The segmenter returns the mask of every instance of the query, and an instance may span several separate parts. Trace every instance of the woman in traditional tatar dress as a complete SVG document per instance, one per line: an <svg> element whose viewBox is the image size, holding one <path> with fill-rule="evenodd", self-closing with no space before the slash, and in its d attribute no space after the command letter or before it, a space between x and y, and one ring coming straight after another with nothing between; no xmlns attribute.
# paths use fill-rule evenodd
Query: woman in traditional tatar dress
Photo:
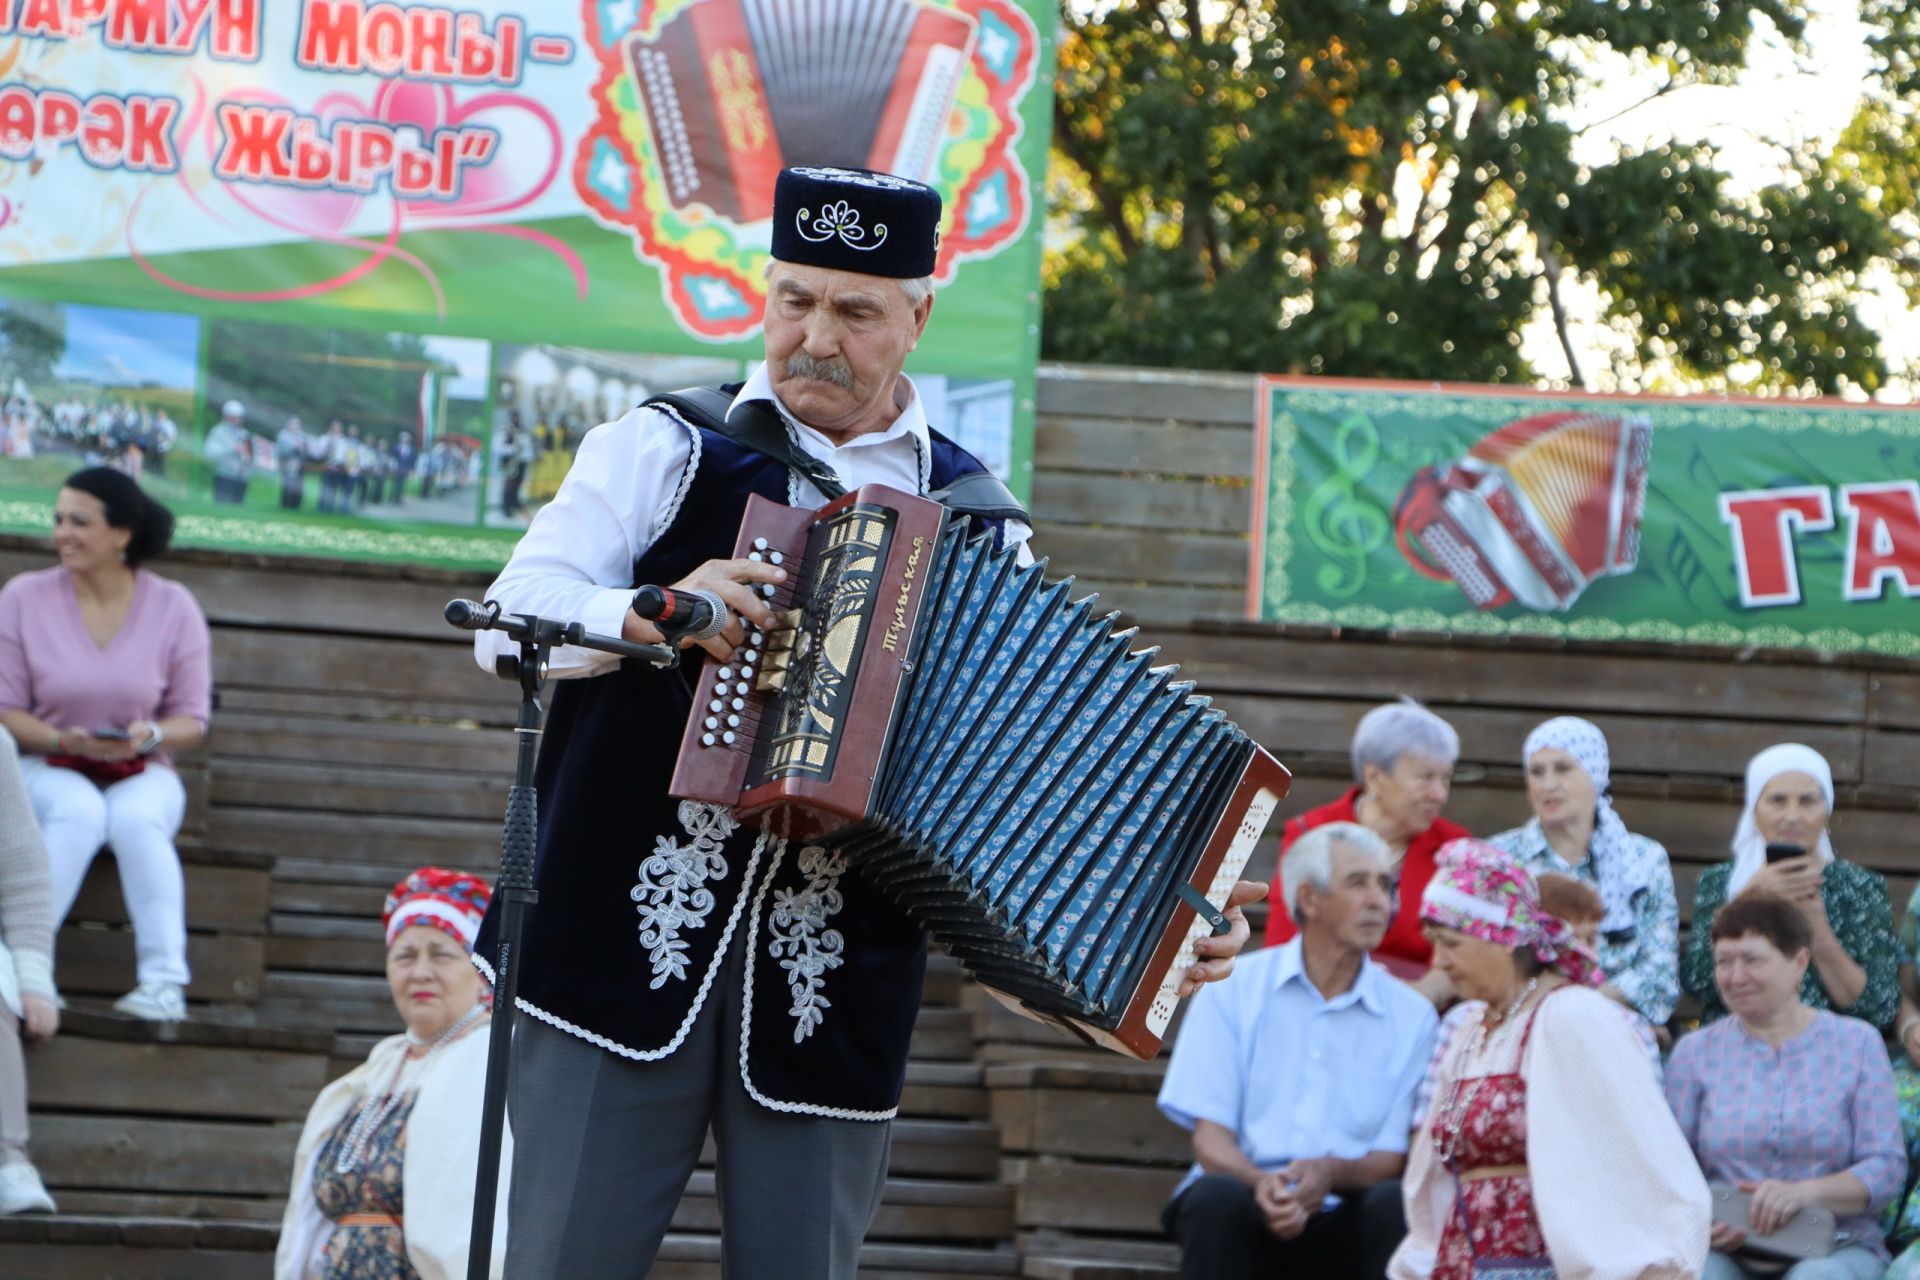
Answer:
<svg viewBox="0 0 1920 1280"><path fill-rule="evenodd" d="M1389 1267L1393 1280L1469 1280L1491 1262L1509 1280L1688 1280L1699 1275L1707 1252L1711 1213L1708 1189L1667 1106L1645 1053L1616 1009L1596 989L1603 980L1596 961L1562 921L1543 912L1532 879L1510 856L1479 840L1454 840L1439 851L1437 872L1423 893L1422 912L1438 966L1464 998L1482 1002L1483 1012L1446 1048L1429 1118L1416 1137L1404 1183L1409 1232Z"/></svg>
<svg viewBox="0 0 1920 1280"><path fill-rule="evenodd" d="M276 1256L274 1280L462 1280L466 1275L481 1113L489 1041L489 992L469 958L490 894L485 883L470 875L429 867L413 872L387 896L384 913L390 986L407 1031L377 1043L365 1064L325 1088L309 1113L296 1153L291 1192ZM511 1136L504 1137L490 1276L502 1277Z"/></svg>

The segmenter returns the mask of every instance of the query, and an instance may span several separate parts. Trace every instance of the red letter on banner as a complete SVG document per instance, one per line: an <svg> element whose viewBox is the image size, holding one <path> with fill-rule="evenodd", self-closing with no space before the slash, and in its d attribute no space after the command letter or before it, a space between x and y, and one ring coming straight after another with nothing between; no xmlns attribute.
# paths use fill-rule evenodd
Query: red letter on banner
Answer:
<svg viewBox="0 0 1920 1280"><path fill-rule="evenodd" d="M25 160L34 153L38 115L35 97L30 91L16 85L9 85L0 90L0 154L15 160Z"/></svg>
<svg viewBox="0 0 1920 1280"><path fill-rule="evenodd" d="M173 146L172 129L179 104L176 99L141 96L129 98L126 150L128 168L148 172L175 172L178 167L178 159Z"/></svg>
<svg viewBox="0 0 1920 1280"><path fill-rule="evenodd" d="M1825 487L1809 486L1721 494L1719 505L1721 519L1734 530L1734 559L1742 603L1748 607L1798 604L1802 598L1792 537L1794 526L1807 533L1831 530L1834 524L1830 495Z"/></svg>
<svg viewBox="0 0 1920 1280"><path fill-rule="evenodd" d="M1851 484L1841 488L1841 507L1849 522L1844 596L1850 601L1865 601L1881 598L1886 579L1894 579L1903 596L1920 596L1920 483L1905 481Z"/></svg>
<svg viewBox="0 0 1920 1280"><path fill-rule="evenodd" d="M302 117L294 123L291 150L293 161L294 180L301 185L323 186L332 183L336 158L334 142L319 136L317 123ZM351 125L344 123L336 127L336 139L351 129Z"/></svg>
<svg viewBox="0 0 1920 1280"><path fill-rule="evenodd" d="M110 17L106 41L110 47L147 51L171 48L168 36L168 0L119 0Z"/></svg>
<svg viewBox="0 0 1920 1280"><path fill-rule="evenodd" d="M76 96L62 91L49 89L40 94L40 116L39 139L42 150L70 141L78 135L83 103Z"/></svg>
<svg viewBox="0 0 1920 1280"><path fill-rule="evenodd" d="M256 61L260 55L261 12L258 0L217 0L219 7L215 15L210 56L216 59L238 61Z"/></svg>
<svg viewBox="0 0 1920 1280"><path fill-rule="evenodd" d="M294 119L292 111L243 104L223 103L218 108L218 116L225 139L215 165L216 176L226 180L241 179L287 181L292 175L292 167L285 146L286 138Z"/></svg>
<svg viewBox="0 0 1920 1280"><path fill-rule="evenodd" d="M304 68L338 71L357 71L362 69L360 57L360 24L363 10L357 0L309 0L303 9L296 61Z"/></svg>
<svg viewBox="0 0 1920 1280"><path fill-rule="evenodd" d="M81 136L81 147L89 162L100 168L118 167L125 159L128 135L127 109L120 100L103 94L88 100L84 109Z"/></svg>
<svg viewBox="0 0 1920 1280"><path fill-rule="evenodd" d="M20 34L61 39L68 37L66 18L57 0L25 0L24 11L19 18L18 27Z"/></svg>

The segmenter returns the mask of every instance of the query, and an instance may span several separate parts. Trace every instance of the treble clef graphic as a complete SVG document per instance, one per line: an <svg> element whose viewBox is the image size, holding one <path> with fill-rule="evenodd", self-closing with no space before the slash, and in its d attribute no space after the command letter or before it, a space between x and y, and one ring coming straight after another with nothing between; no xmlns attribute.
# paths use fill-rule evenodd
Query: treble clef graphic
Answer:
<svg viewBox="0 0 1920 1280"><path fill-rule="evenodd" d="M1334 431L1332 473L1311 492L1305 507L1304 533L1310 543L1331 563L1321 566L1316 575L1317 586L1328 595L1345 599L1356 595L1366 586L1369 556L1387 541L1392 526L1386 505L1364 487L1364 482L1381 458L1379 429L1370 417L1356 413L1345 418Z"/></svg>

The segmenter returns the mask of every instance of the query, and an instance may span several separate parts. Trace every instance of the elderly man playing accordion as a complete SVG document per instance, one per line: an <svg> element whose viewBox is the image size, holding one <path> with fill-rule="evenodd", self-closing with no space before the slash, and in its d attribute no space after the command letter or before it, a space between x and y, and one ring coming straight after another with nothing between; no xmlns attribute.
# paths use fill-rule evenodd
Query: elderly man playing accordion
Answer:
<svg viewBox="0 0 1920 1280"><path fill-rule="evenodd" d="M566 648L554 660L557 687L539 765L538 904L528 913L510 1107L516 1141L507 1275L635 1279L647 1273L711 1125L717 1144L725 1271L736 1276L851 1277L881 1189L925 967L926 936L865 883L846 857L749 829L723 807L674 801L667 789L690 706L693 675ZM931 428L903 364L929 323L941 201L928 186L862 170L787 169L777 179L764 331L766 356L711 427L679 408L652 402L588 433L557 498L541 510L490 594L508 611L583 621L591 631L658 643L663 633L628 609L639 583L711 592L729 611L724 631L698 646L723 660L742 639L741 618L763 628L774 622L759 587L785 580L782 568L732 556L749 495L812 509L828 501L815 479L847 488L876 483L936 496L985 468ZM1203 941L1185 988L1225 976L1248 931L1235 908L1231 933ZM953 504L1005 546L1030 535L1003 488L997 501ZM483 667L504 647L495 632L475 642ZM743 418L775 427L749 444L735 427ZM492 919L475 954L494 954ZM1233 901L1255 900L1262 888L1242 884Z"/></svg>

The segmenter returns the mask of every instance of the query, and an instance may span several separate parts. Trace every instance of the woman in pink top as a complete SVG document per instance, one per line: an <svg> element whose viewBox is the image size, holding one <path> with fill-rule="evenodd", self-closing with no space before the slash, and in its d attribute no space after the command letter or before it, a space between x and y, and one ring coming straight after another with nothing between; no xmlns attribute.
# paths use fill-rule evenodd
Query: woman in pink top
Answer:
<svg viewBox="0 0 1920 1280"><path fill-rule="evenodd" d="M49 852L55 920L65 920L92 859L104 845L112 846L135 935L138 985L114 1007L140 1018L170 1021L184 1019L187 980L184 879L174 841L186 809L184 790L167 749L191 750L205 737L211 707L210 644L206 620L187 588L138 567L166 548L174 524L171 513L120 472L97 466L70 475L57 497L53 539L60 563L56 568L17 575L0 589L0 721L21 746L23 769Z"/></svg>

